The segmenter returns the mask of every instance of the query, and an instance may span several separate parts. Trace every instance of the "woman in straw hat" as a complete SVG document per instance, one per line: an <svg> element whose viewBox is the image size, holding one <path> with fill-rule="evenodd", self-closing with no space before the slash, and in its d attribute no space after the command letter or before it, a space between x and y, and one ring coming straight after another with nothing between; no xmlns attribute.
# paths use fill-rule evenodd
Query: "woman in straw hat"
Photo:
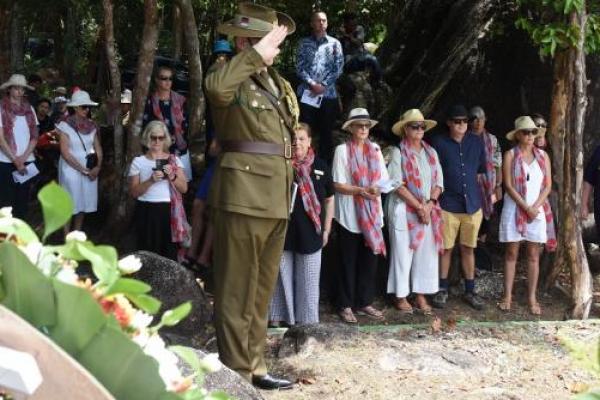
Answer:
<svg viewBox="0 0 600 400"><path fill-rule="evenodd" d="M335 192L335 218L338 224L338 232L341 251L340 284L337 303L339 316L346 323L357 323L353 308L360 315L365 315L371 318L381 320L383 316L382 312L374 308L372 304L374 296L378 254L386 255L386 249L382 231L383 219L379 183L388 179L388 174L382 154L378 145L369 140L369 130L378 122L371 119L367 110L363 108L355 108L350 111L347 121L342 125L342 129L351 133L351 138L347 142L337 146L334 155L332 170Z"/></svg>
<svg viewBox="0 0 600 400"><path fill-rule="evenodd" d="M98 177L102 163L102 153L97 126L89 117L90 108L99 104L92 101L86 91L80 90L75 92L67 106L73 109L74 113L63 121L59 122L56 127L60 135L60 142L61 156L59 162L59 182L71 195L74 205L73 213L74 217L72 221L65 225L65 234L71 230L81 230L84 219L84 214L97 211L98 193Z"/></svg>
<svg viewBox="0 0 600 400"><path fill-rule="evenodd" d="M507 243L505 258L505 288L503 300L497 306L502 310L507 311L511 310L512 290L521 240L526 242L528 273L528 303L530 312L535 315L541 315L541 309L536 297L539 268L539 244L546 244L548 250L552 251L557 247L552 213L548 199L551 189L551 164L547 154L534 146L534 139L541 131L529 116L521 116L515 120L515 129L507 133L507 139L516 142L516 146L505 153L503 164L503 178L506 194L500 221L499 241Z"/></svg>
<svg viewBox="0 0 600 400"><path fill-rule="evenodd" d="M391 253L387 292L395 294L394 306L402 313L412 313L413 308L406 298L411 291L416 294L416 309L427 316L433 313L424 295L438 292L438 265L439 253L443 251L441 209L437 201L443 190L443 175L437 152L423 140L425 132L436 126L436 121L425 119L419 109L412 109L405 112L392 127L392 132L401 138L400 144L392 150L388 171L391 179L401 183L399 187L387 197L386 211L389 226Z"/></svg>
<svg viewBox="0 0 600 400"><path fill-rule="evenodd" d="M16 170L21 174L25 174L27 170L27 165L34 162L34 151L38 138L38 122L35 111L24 97L25 89L33 89L27 83L26 79L23 75L13 74L8 81L0 85L0 91L7 91L0 104L0 186L0 207L8 206L13 207L13 214L18 218L25 219L27 213L31 180L16 184L13 174Z"/></svg>

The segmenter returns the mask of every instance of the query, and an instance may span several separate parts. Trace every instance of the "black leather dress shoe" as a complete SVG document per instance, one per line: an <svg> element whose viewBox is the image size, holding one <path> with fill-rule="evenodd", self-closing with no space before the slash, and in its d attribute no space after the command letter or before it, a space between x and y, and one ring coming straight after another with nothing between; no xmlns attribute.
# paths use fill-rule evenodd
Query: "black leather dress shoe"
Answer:
<svg viewBox="0 0 600 400"><path fill-rule="evenodd" d="M252 384L257 387L264 390L274 390L278 389L281 390L290 389L293 387L293 383L291 381L284 379L276 378L268 374L264 376L253 376L252 380Z"/></svg>

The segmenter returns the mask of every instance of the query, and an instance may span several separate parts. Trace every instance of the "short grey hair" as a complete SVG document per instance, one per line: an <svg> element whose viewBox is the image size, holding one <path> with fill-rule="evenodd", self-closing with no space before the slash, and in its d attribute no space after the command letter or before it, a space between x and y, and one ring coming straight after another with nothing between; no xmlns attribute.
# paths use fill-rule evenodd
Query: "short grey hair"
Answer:
<svg viewBox="0 0 600 400"><path fill-rule="evenodd" d="M150 148L150 137L152 133L157 133L161 132L165 134L165 139L163 142L163 150L168 151L172 143L171 136L167 127L165 123L159 120L154 120L149 123L144 130L142 134L141 142L145 147Z"/></svg>

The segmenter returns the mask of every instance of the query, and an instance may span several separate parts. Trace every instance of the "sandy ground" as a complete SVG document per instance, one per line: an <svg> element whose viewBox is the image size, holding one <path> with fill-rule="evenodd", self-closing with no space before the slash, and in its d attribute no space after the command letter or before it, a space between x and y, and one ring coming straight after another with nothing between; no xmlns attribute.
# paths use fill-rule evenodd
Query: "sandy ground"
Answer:
<svg viewBox="0 0 600 400"><path fill-rule="evenodd" d="M284 374L300 382L291 391L263 392L266 399L459 399L569 399L577 392L598 384L597 377L576 363L561 343L561 338L566 337L592 345L597 343L600 336L600 320L569 322L481 323L468 322L457 326L450 322L432 319L430 324L418 327L396 326L363 328L358 338L326 344L315 342L308 344L299 354L281 359L271 358L271 369L276 373ZM278 339L272 336L273 346Z"/></svg>

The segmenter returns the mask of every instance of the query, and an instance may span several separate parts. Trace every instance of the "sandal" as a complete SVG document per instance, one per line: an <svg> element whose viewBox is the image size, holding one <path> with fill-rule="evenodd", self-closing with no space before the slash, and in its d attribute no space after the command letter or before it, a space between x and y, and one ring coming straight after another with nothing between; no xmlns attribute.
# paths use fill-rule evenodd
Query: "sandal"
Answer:
<svg viewBox="0 0 600 400"><path fill-rule="evenodd" d="M385 319L384 315L383 314L380 310L375 309L372 305L369 305L362 308L361 308L356 311L357 315L367 316L368 317L377 320L381 320Z"/></svg>
<svg viewBox="0 0 600 400"><path fill-rule="evenodd" d="M351 308L347 307L347 308L342 309L338 314L342 321L349 324L356 324L357 320L353 313Z"/></svg>
<svg viewBox="0 0 600 400"><path fill-rule="evenodd" d="M529 304L529 310L532 315L540 316L542 313L541 307L539 303L536 302L534 303Z"/></svg>
<svg viewBox="0 0 600 400"><path fill-rule="evenodd" d="M406 314L409 315L413 314L413 307L406 300L402 301L398 298L396 298L393 303L394 307L402 314Z"/></svg>
<svg viewBox="0 0 600 400"><path fill-rule="evenodd" d="M503 300L497 303L498 310L499 309L502 311L507 312L511 311L511 305L512 307L511 301Z"/></svg>
<svg viewBox="0 0 600 400"><path fill-rule="evenodd" d="M426 316L430 316L434 315L432 307L428 306L424 307L417 306L415 309L416 313Z"/></svg>

